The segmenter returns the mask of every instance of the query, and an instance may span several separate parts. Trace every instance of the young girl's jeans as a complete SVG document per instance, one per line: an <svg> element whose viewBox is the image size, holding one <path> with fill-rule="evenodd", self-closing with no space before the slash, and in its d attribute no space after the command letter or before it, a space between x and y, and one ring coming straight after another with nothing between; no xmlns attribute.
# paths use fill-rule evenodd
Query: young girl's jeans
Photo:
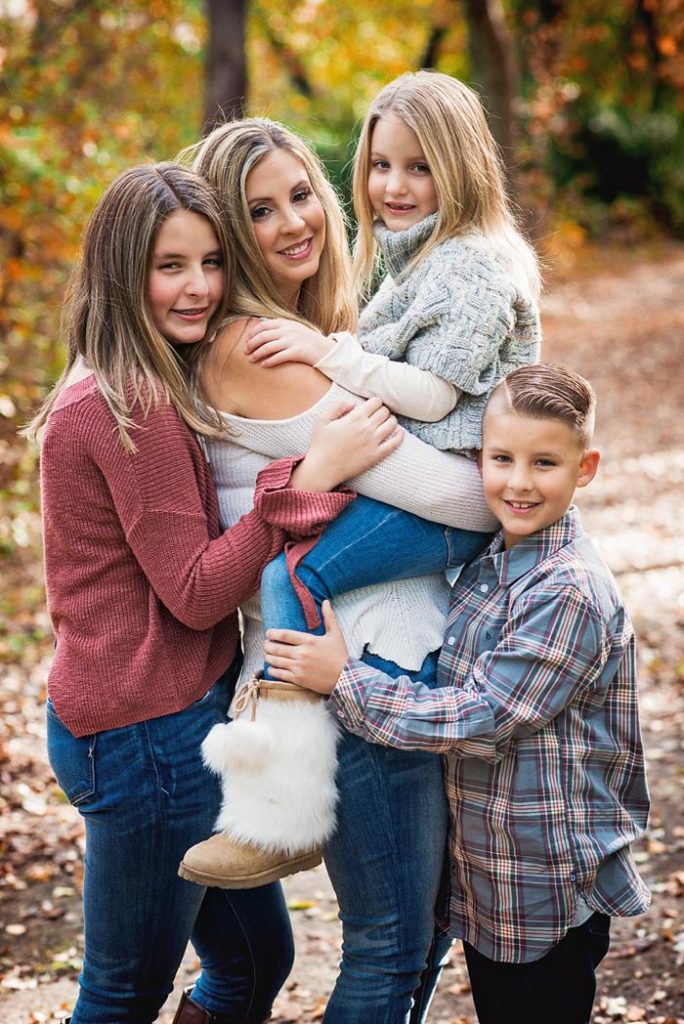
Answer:
<svg viewBox="0 0 684 1024"><path fill-rule="evenodd" d="M436 573L470 560L482 550L491 538L491 534L457 529L426 521L412 514L375 500L359 496L325 529L315 545L298 564L295 574L308 590L319 613L323 600L363 587L379 583ZM323 633L322 625L309 630L301 603L292 584L283 553L267 566L262 577L261 606L264 629L280 628Z"/></svg>
<svg viewBox="0 0 684 1024"><path fill-rule="evenodd" d="M222 680L201 699L181 712L76 739L47 702L48 754L59 785L84 818L86 831L84 888L85 950L79 996L71 1018L73 1024L150 1024L170 992L189 938L198 953L202 972L192 994L199 1004L217 1015L221 1024L256 1024L268 1018L272 1002L292 967L293 947L289 918L279 883L249 890L204 889L177 877L178 864L188 847L211 835L221 802L220 781L203 767L199 746L213 724L224 720L229 698Z"/></svg>

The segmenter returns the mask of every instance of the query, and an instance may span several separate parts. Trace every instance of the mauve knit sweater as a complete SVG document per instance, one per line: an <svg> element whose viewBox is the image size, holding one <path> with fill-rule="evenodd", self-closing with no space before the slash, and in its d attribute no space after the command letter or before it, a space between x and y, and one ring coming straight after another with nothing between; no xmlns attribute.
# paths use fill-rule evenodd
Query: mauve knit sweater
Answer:
<svg viewBox="0 0 684 1024"><path fill-rule="evenodd" d="M139 408L133 412L135 453L123 449L113 418L92 376L63 390L46 424L41 456L41 480L47 602L57 641L48 683L49 694L62 721L76 737L180 711L205 693L234 658L238 635L237 607L258 589L263 568L281 549L288 533L303 537L317 532L354 498L350 492L308 493L287 487L296 459L281 459L259 473L254 509L221 535L214 484L201 447L172 406L163 403L145 417Z"/></svg>

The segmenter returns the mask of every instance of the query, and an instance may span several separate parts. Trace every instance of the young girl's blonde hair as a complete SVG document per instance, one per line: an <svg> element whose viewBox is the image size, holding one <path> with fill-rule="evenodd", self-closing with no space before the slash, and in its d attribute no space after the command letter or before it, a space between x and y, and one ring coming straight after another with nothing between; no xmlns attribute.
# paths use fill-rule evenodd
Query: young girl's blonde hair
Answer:
<svg viewBox="0 0 684 1024"><path fill-rule="evenodd" d="M258 316L297 317L326 334L336 330L353 329L355 325L355 304L352 300L351 266L347 243L345 217L336 194L317 157L299 137L281 124L262 118L247 118L219 126L203 140L183 151L178 158L185 163L191 161L193 170L208 180L218 194L234 255L235 271L228 297L228 309L231 316ZM246 178L265 156L279 149L286 150L302 163L313 189L325 212L326 226L325 242L317 272L301 286L295 311L285 306L257 244L253 223L246 196Z"/></svg>
<svg viewBox="0 0 684 1024"><path fill-rule="evenodd" d="M134 452L132 409L139 402L145 414L160 401L170 401L190 428L204 435L221 436L225 433L215 412L196 404L189 384L190 370L225 314L221 303L209 324L205 340L190 345L172 346L157 329L150 315L148 283L155 241L165 220L175 211L183 210L198 214L210 223L222 252L226 285L231 284L232 264L219 206L209 183L174 162L136 166L120 174L100 198L85 231L80 265L75 269L70 282L63 322L68 348L67 362L62 374L24 434L35 439L78 361L93 373L116 422L121 440L125 448Z"/></svg>
<svg viewBox="0 0 684 1024"><path fill-rule="evenodd" d="M358 228L354 257L355 280L362 292L367 292L374 275L378 250L373 233L374 212L368 195L373 129L380 118L392 113L402 120L416 135L431 171L437 195L437 221L434 229L414 259L414 265L436 246L447 239L479 231L493 248L508 259L534 297L540 290L538 263L535 253L518 230L505 187L503 165L478 95L459 80L439 72L422 70L403 75L385 87L372 103L361 130L354 161L353 192Z"/></svg>

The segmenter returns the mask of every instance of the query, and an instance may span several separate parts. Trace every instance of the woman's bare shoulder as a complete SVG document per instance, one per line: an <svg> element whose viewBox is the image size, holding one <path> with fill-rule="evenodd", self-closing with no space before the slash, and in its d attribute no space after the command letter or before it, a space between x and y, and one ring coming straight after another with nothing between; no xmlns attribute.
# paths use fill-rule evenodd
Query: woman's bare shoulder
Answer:
<svg viewBox="0 0 684 1024"><path fill-rule="evenodd" d="M284 419L300 414L313 406L330 388L330 381L311 366L300 363L288 363L273 367L265 367L250 360L241 341L243 335L250 321L243 319L232 321L222 328L212 346L203 371L203 385L208 398L218 410L249 418L270 419Z"/></svg>

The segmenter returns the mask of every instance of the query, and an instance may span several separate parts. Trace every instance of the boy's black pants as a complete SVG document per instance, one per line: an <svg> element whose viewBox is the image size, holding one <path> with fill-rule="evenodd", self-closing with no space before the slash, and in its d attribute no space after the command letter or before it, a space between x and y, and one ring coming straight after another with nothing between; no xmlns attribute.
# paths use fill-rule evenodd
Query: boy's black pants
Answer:
<svg viewBox="0 0 684 1024"><path fill-rule="evenodd" d="M610 917L596 912L585 923L568 931L563 939L538 961L521 964L497 962L484 956L467 943L463 943L475 1007L480 1024L577 1024L589 1024L596 987L595 969L609 949Z"/></svg>

